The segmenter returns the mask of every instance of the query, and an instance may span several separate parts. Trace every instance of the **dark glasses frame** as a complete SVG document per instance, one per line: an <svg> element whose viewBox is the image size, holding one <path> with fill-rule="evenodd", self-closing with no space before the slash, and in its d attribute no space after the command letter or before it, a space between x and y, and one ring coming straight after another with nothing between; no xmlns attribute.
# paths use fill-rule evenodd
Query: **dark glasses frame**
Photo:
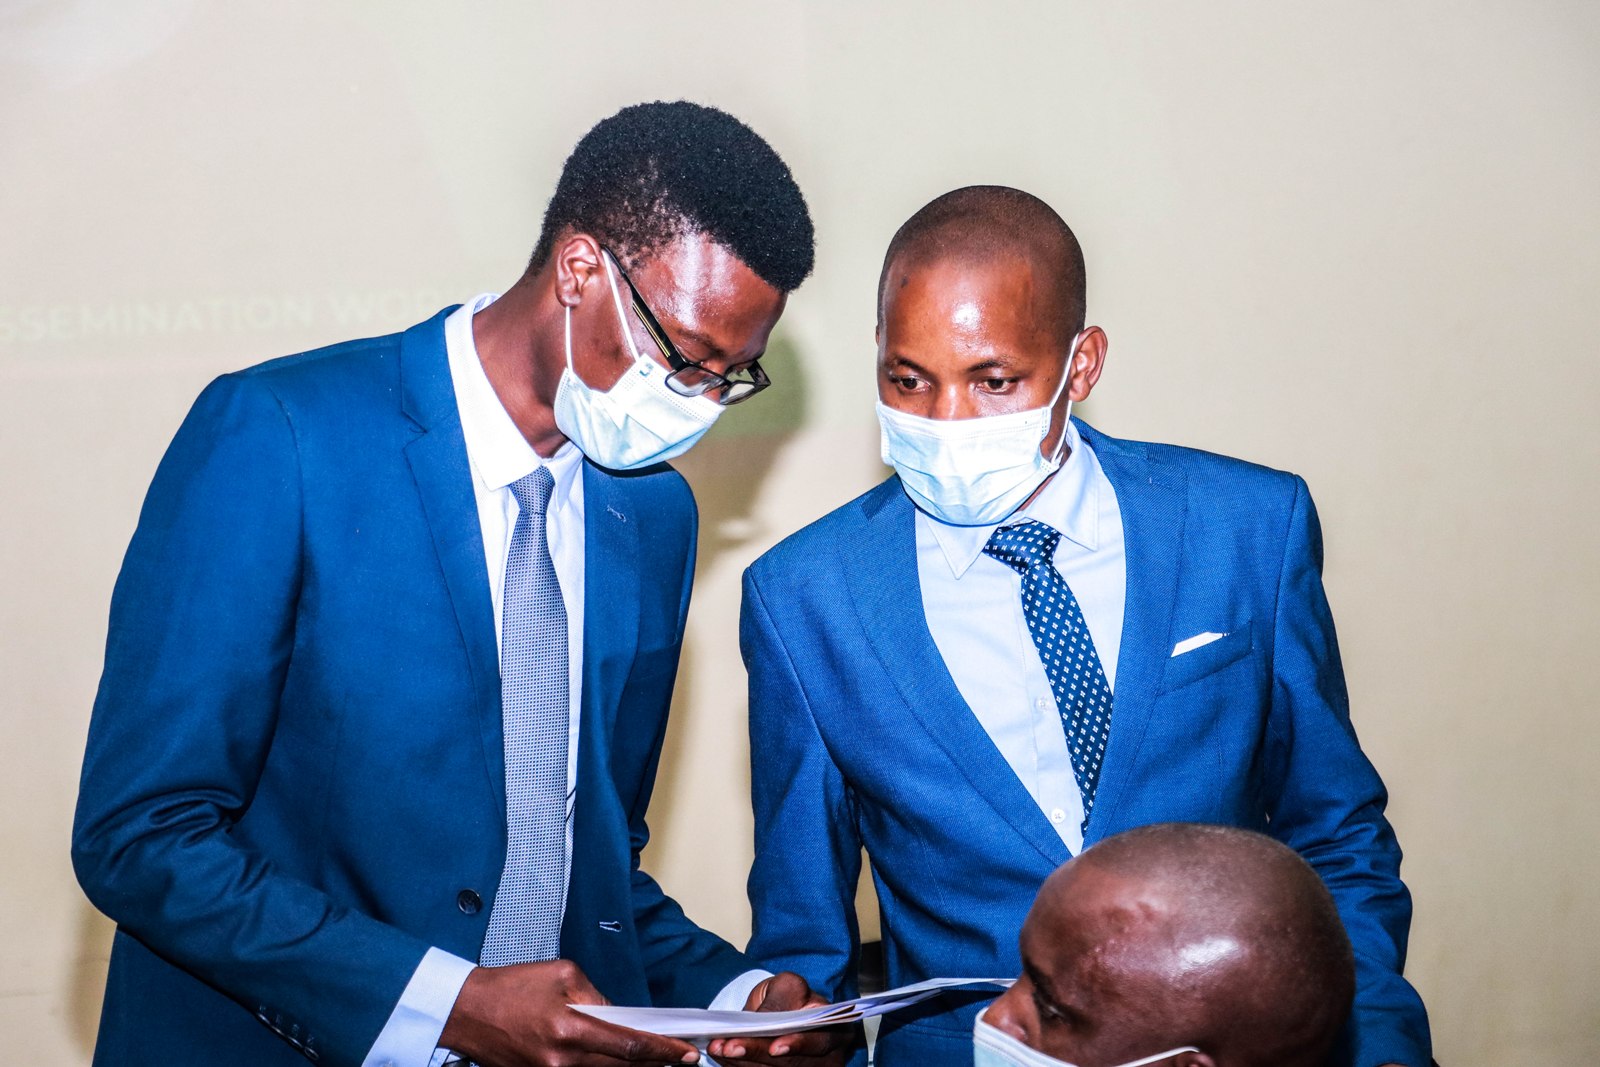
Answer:
<svg viewBox="0 0 1600 1067"><path fill-rule="evenodd" d="M768 387L772 382L757 360L753 360L731 376L725 375L681 355L628 276L617 256L601 245L603 253L609 256L630 292L633 309L670 368L666 381L674 392L687 397L707 396L721 406L730 406L744 401Z"/></svg>

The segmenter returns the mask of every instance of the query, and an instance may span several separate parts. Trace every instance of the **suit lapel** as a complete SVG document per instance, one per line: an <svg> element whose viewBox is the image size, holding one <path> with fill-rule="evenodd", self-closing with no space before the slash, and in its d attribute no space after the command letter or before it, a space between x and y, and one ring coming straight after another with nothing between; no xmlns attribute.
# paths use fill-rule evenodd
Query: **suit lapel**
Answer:
<svg viewBox="0 0 1600 1067"><path fill-rule="evenodd" d="M585 549L584 629L580 734L580 783L585 780L585 772L604 772L603 755L609 750L620 694L637 647L642 572L637 518L622 487L625 480L604 472L587 461L583 465ZM591 766L582 750L593 753L598 761Z"/></svg>
<svg viewBox="0 0 1600 1067"><path fill-rule="evenodd" d="M918 573L914 507L901 489L898 479L892 477L862 502L867 527L855 545L840 545L841 563L849 574L852 596L870 646L913 715L977 793L1053 867L1070 859L1070 853L961 696L927 626Z"/></svg>
<svg viewBox="0 0 1600 1067"><path fill-rule="evenodd" d="M648 1003L649 994L633 956L623 949L606 924L630 912L626 813L619 808L610 762L622 688L636 650L642 575L637 517L623 489L625 481L584 461L581 471L584 497L584 631L572 865L561 938L563 956L579 960L592 981L612 999L630 1003ZM619 833L625 846L617 848Z"/></svg>
<svg viewBox="0 0 1600 1067"><path fill-rule="evenodd" d="M1103 837L1114 822L1153 710L1165 663L1172 647L1171 624L1177 591L1187 501L1186 478L1182 471L1151 460L1141 446L1107 437L1080 423L1081 431L1098 458L1115 493L1123 525L1126 574L1124 621L1120 642L1110 736L1094 806L1085 835L1086 846Z"/></svg>
<svg viewBox="0 0 1600 1067"><path fill-rule="evenodd" d="M445 347L443 323L453 307L405 332L402 338L400 373L403 411L424 431L403 449L418 491L467 656L474 688L475 714L488 777L495 795L497 813L503 822L505 809L502 723L499 696L499 668L491 597L484 564L483 545L468 460Z"/></svg>

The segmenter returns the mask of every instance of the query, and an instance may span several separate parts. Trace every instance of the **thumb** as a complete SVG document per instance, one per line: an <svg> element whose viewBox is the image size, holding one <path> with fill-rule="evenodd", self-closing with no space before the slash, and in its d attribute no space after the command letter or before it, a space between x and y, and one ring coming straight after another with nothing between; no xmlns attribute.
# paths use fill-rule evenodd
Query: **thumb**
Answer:
<svg viewBox="0 0 1600 1067"><path fill-rule="evenodd" d="M610 1001L600 992L576 965L572 965L566 983L565 994L568 1004L609 1005Z"/></svg>
<svg viewBox="0 0 1600 1067"><path fill-rule="evenodd" d="M778 1011L793 1010L806 1007L811 998L811 991L805 979L794 972L783 972L763 981L757 990L761 995L756 1009L763 1011Z"/></svg>

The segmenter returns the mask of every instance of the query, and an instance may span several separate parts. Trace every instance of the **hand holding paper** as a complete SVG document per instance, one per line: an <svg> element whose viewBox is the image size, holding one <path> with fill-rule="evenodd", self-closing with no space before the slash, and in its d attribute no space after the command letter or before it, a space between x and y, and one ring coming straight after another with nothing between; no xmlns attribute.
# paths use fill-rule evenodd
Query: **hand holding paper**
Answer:
<svg viewBox="0 0 1600 1067"><path fill-rule="evenodd" d="M782 1011L713 1011L706 1009L666 1008L634 1008L605 1005L572 1005L576 1010L610 1023L664 1036L703 1042L716 1038L747 1037L771 1037L836 1026L882 1015L925 1000L945 990L974 984L1008 988L1015 979L975 978L938 978L851 1000Z"/></svg>
<svg viewBox="0 0 1600 1067"><path fill-rule="evenodd" d="M787 1031L774 1037L744 1036L716 1038L703 1046L706 1064L730 1066L737 1065L806 1065L810 1067L842 1067L855 1042L856 1032L853 1026L841 1025L802 1032ZM828 1007L826 998L812 991L804 978L792 972L783 972L763 980L751 991L745 1005L745 1012L769 1017L778 1012Z"/></svg>
<svg viewBox="0 0 1600 1067"><path fill-rule="evenodd" d="M474 1061L507 1064L563 1063L568 1064L630 1063L653 1064L692 1062L697 1054L691 1042L636 1033L587 1018L574 1019L568 1009L595 1006L604 999L574 962L565 959L494 967L476 967L469 974L446 1023L438 1044Z"/></svg>

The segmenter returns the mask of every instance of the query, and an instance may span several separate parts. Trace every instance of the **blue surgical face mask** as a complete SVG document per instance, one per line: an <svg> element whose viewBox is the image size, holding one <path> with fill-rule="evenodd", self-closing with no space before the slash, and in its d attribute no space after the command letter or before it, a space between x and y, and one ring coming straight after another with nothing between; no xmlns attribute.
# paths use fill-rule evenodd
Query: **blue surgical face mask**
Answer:
<svg viewBox="0 0 1600 1067"><path fill-rule="evenodd" d="M997 524L1014 512L1059 466L1067 435L1064 426L1061 440L1051 458L1043 457L1040 446L1049 433L1054 407L1070 380L1080 333L1072 339L1062 379L1047 405L1025 411L967 419L939 420L903 413L878 401L882 460L896 469L905 490L917 506L935 518L954 525L981 526Z"/></svg>
<svg viewBox="0 0 1600 1067"><path fill-rule="evenodd" d="M1069 1062L1053 1058L1030 1047L1018 1039L987 1023L984 1018L985 1012L977 1017L974 1029L974 1067L1075 1067ZM1123 1064L1119 1067L1145 1067L1187 1052L1199 1052L1193 1046L1184 1046Z"/></svg>
<svg viewBox="0 0 1600 1067"><path fill-rule="evenodd" d="M566 364L554 399L554 416L558 428L591 462L615 470L630 470L669 460L685 452L704 435L724 408L707 397L685 397L675 392L665 383L669 371L636 347L607 253L601 256L621 329L634 362L608 392L592 388L573 369L570 305L565 312Z"/></svg>

